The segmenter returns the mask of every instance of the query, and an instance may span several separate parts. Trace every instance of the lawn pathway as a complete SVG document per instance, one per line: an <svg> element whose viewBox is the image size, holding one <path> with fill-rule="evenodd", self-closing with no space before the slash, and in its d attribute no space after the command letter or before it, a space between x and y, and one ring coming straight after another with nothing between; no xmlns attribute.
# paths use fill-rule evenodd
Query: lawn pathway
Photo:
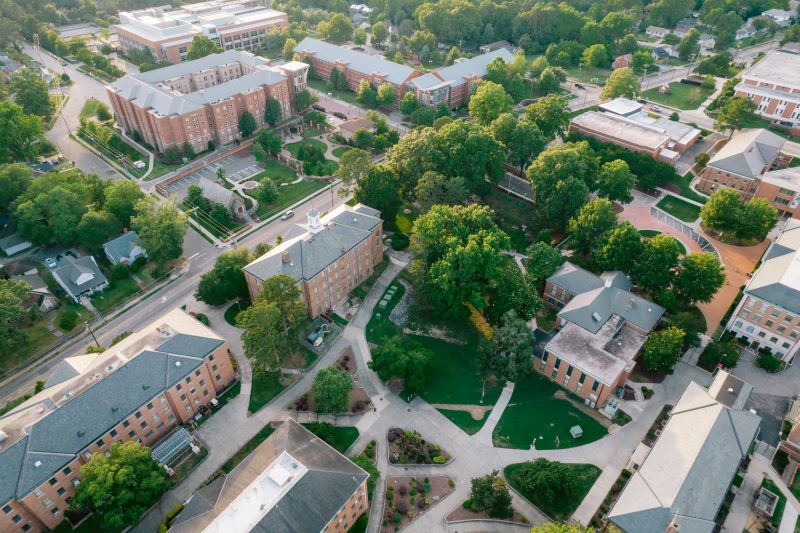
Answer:
<svg viewBox="0 0 800 533"><path fill-rule="evenodd" d="M492 437L494 429L499 421L511 398L514 390L515 384L512 382L507 382L500 395L483 427L472 437L476 441L484 445L493 446Z"/></svg>

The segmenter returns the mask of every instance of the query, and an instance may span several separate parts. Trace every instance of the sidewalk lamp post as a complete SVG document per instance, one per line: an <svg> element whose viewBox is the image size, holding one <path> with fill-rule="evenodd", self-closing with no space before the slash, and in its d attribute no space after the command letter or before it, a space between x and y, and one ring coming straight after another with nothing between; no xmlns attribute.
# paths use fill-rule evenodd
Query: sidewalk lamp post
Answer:
<svg viewBox="0 0 800 533"><path fill-rule="evenodd" d="M94 333L91 328L90 322L88 321L84 321L85 326L87 330L91 335L94 341L98 348L102 348L101 347Z"/></svg>

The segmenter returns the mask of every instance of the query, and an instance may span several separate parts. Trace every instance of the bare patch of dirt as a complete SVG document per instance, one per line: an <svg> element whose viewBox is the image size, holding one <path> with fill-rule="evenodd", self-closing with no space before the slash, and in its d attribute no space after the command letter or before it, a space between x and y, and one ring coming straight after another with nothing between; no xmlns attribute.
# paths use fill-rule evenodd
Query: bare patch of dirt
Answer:
<svg viewBox="0 0 800 533"><path fill-rule="evenodd" d="M474 420L479 421L483 419L485 413L492 410L494 406L485 406L465 404L431 404L431 406L437 409L452 410L465 411L469 413Z"/></svg>
<svg viewBox="0 0 800 533"><path fill-rule="evenodd" d="M446 331L434 327L432 327L426 331L418 330L414 330L407 328L403 328L403 333L412 335L429 337L439 339L452 344L460 345L464 345L467 343L462 339L458 339L447 335Z"/></svg>

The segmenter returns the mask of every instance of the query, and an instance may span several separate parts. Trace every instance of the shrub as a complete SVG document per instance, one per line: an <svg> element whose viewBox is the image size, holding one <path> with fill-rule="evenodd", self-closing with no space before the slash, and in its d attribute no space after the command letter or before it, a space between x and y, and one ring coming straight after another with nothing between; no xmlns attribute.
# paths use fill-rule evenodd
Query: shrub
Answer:
<svg viewBox="0 0 800 533"><path fill-rule="evenodd" d="M449 459L449 458L446 453L443 455L437 456L433 458L433 462L436 464L442 464L446 463Z"/></svg>
<svg viewBox="0 0 800 533"><path fill-rule="evenodd" d="M393 500L394 494L394 493L393 489L389 488L386 492L386 499L389 501Z"/></svg>
<svg viewBox="0 0 800 533"><path fill-rule="evenodd" d="M466 509L471 509L472 502L469 498L462 503L462 507Z"/></svg>
<svg viewBox="0 0 800 533"><path fill-rule="evenodd" d="M775 453L773 460L773 466L780 476L782 475L789 463L789 458L787 453L783 450L780 450Z"/></svg>
<svg viewBox="0 0 800 533"><path fill-rule="evenodd" d="M395 513L393 517L393 521L396 523L400 523L402 519L402 515L398 513Z"/></svg>
<svg viewBox="0 0 800 533"><path fill-rule="evenodd" d="M404 250L409 246L410 240L408 235L404 233L398 232L393 235L391 241L391 245L394 250Z"/></svg>
<svg viewBox="0 0 800 533"><path fill-rule="evenodd" d="M197 313L196 315L195 313L195 318L204 325L207 326L210 324L209 319L205 314L201 313Z"/></svg>
<svg viewBox="0 0 800 533"><path fill-rule="evenodd" d="M407 492L407 487L404 485L400 485L398 488L398 492L402 495L404 496Z"/></svg>
<svg viewBox="0 0 800 533"><path fill-rule="evenodd" d="M397 504L397 512L401 514L405 514L408 510L408 504L404 501L398 501Z"/></svg>
<svg viewBox="0 0 800 533"><path fill-rule="evenodd" d="M79 317L78 313L74 309L68 308L62 314L59 321L59 327L63 330L70 331L74 329L77 325Z"/></svg>
<svg viewBox="0 0 800 533"><path fill-rule="evenodd" d="M782 361L777 357L770 353L763 353L757 360L757 365L761 368L770 373L774 373L778 371L782 368Z"/></svg>
<svg viewBox="0 0 800 533"><path fill-rule="evenodd" d="M130 275L129 269L127 264L123 263L116 263L111 269L111 277L116 280L120 280L127 279Z"/></svg>
<svg viewBox="0 0 800 533"><path fill-rule="evenodd" d="M34 393L37 394L43 390L44 390L45 382L41 380L37 380L39 381L36 381Z"/></svg>

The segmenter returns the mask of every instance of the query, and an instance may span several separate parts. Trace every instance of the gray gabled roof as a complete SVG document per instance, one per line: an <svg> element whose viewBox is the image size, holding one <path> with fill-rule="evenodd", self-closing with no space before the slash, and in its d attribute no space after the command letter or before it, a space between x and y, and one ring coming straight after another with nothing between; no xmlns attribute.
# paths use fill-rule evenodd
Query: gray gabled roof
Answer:
<svg viewBox="0 0 800 533"><path fill-rule="evenodd" d="M115 263L121 260L129 257L139 237L135 231L130 231L122 235L105 243L103 246L105 252Z"/></svg>
<svg viewBox="0 0 800 533"><path fill-rule="evenodd" d="M765 254L761 265L751 278L746 287L745 292L782 308L792 313L800 314L800 221L790 218L781 234L771 245Z"/></svg>
<svg viewBox="0 0 800 533"><path fill-rule="evenodd" d="M713 531L715 518L741 461L758 431L760 417L747 412L732 410L715 401L704 388L691 381L682 397L673 409L669 421L641 467L635 471L609 514L611 521L627 533L663 533L674 520L681 532L704 533Z"/></svg>
<svg viewBox="0 0 800 533"><path fill-rule="evenodd" d="M82 256L74 261L66 263L52 271L53 276L59 283L71 296L75 297L106 283L107 281L96 262L93 256ZM92 277L83 281L82 277L87 274Z"/></svg>
<svg viewBox="0 0 800 533"><path fill-rule="evenodd" d="M611 286L592 290L577 295L565 305L559 313L559 316L576 324L591 332L596 332L614 315L620 316L627 322L646 332L650 332L658 322L665 312L664 308L626 290Z"/></svg>
<svg viewBox="0 0 800 533"><path fill-rule="evenodd" d="M20 466L23 461L27 444L27 437L25 437L4 450L0 454L0 506L4 504L15 497L16 493L16 489L20 474Z"/></svg>
<svg viewBox="0 0 800 533"><path fill-rule="evenodd" d="M502 48L468 59L462 59L454 64L423 75L413 79L412 83L422 90L429 89L442 85L450 85L454 86L462 84L467 77L474 77L483 78L487 73L487 67L496 58L501 58L507 63L513 61L513 54L506 48Z"/></svg>
<svg viewBox="0 0 800 533"><path fill-rule="evenodd" d="M766 171L785 143L785 139L765 129L745 129L734 135L723 148L718 151L709 161L708 166L724 171L729 172L752 179L756 178Z"/></svg>
<svg viewBox="0 0 800 533"><path fill-rule="evenodd" d="M204 357L215 350L225 342L219 339L203 337L182 333L178 333L166 341L156 348L157 351L171 354L198 357Z"/></svg>
<svg viewBox="0 0 800 533"><path fill-rule="evenodd" d="M604 281L598 276L567 261L562 264L547 280L547 281L564 289L572 294L578 294L602 287L604 286Z"/></svg>
<svg viewBox="0 0 800 533"><path fill-rule="evenodd" d="M293 50L301 54L306 53L312 54L316 58L329 63L345 62L349 70L367 75L378 74L385 76L385 80L400 85L416 72L413 68L406 65L392 62L381 57L360 52L306 36Z"/></svg>

